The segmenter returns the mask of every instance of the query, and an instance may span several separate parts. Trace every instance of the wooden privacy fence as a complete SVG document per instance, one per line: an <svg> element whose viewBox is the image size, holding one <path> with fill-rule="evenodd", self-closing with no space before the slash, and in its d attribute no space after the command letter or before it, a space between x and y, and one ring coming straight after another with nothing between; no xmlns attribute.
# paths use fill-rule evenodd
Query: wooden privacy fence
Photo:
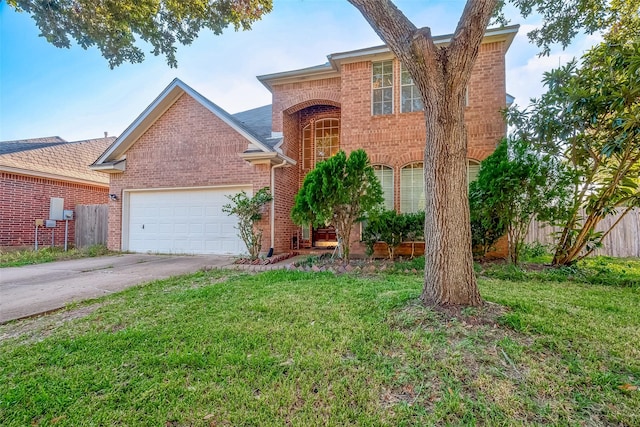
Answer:
<svg viewBox="0 0 640 427"><path fill-rule="evenodd" d="M603 240L603 246L594 251L592 255L602 255L616 257L640 257L640 209L636 208L629 212ZM552 227L546 224L541 224L534 220L530 225L526 241L529 244L538 242L544 245L552 245L556 243L553 234L561 229L557 227ZM618 213L614 215L610 215L606 217L597 225L596 230L601 231L607 230L616 221L623 210L618 208Z"/></svg>
<svg viewBox="0 0 640 427"><path fill-rule="evenodd" d="M77 205L75 213L75 247L82 248L100 244L107 244L108 214L108 205Z"/></svg>

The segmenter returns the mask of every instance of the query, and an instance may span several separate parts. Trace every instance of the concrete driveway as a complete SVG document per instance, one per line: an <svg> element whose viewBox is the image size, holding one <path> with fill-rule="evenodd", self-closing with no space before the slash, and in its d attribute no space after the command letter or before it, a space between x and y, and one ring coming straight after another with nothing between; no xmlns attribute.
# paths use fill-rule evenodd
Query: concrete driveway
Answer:
<svg viewBox="0 0 640 427"><path fill-rule="evenodd" d="M212 255L179 256L138 254L123 254L123 255L62 261L28 266L5 268L0 269L0 323L57 309L63 307L69 302L86 300L122 290L132 286L154 280L197 271L204 268L229 266L233 261L231 257Z"/></svg>

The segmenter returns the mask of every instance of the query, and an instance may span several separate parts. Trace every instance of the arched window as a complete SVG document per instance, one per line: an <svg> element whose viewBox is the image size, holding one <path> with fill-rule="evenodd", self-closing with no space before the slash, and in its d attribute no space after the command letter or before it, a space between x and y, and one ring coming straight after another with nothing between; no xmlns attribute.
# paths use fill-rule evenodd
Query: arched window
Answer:
<svg viewBox="0 0 640 427"><path fill-rule="evenodd" d="M312 126L313 125L309 124L303 128L302 158L302 168L305 170L310 170L313 166L313 156L312 137L311 139L312 131Z"/></svg>
<svg viewBox="0 0 640 427"><path fill-rule="evenodd" d="M468 184L476 180L480 169L480 163L474 160L470 159L468 161L468 171L467 169Z"/></svg>
<svg viewBox="0 0 640 427"><path fill-rule="evenodd" d="M424 185L424 181L423 162L415 162L406 166L401 169L400 184L400 212L402 213L415 212L424 210L425 206Z"/></svg>
<svg viewBox="0 0 640 427"><path fill-rule="evenodd" d="M339 137L340 133L339 126L339 119L322 119L311 123L304 127L302 131L302 168L305 170L310 170L318 163L331 157L339 151Z"/></svg>
<svg viewBox="0 0 640 427"><path fill-rule="evenodd" d="M373 165L374 172L380 183L383 191L384 202L383 205L387 210L394 210L394 173L393 169L387 166L381 165Z"/></svg>
<svg viewBox="0 0 640 427"><path fill-rule="evenodd" d="M339 151L339 119L324 119L316 121L315 126L315 162L316 164L333 156Z"/></svg>

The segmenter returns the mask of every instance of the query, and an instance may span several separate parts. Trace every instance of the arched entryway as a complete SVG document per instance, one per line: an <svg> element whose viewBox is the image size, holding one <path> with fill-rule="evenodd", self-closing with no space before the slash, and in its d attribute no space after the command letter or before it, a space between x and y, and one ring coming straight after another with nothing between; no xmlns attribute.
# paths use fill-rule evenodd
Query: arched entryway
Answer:
<svg viewBox="0 0 640 427"><path fill-rule="evenodd" d="M291 121L295 121L297 137L299 144L299 189L306 175L315 168L317 164L337 154L340 149L341 132L340 107L321 103L307 106L290 115ZM337 243L335 229L331 227L318 227L304 226L299 229L301 247L334 247Z"/></svg>

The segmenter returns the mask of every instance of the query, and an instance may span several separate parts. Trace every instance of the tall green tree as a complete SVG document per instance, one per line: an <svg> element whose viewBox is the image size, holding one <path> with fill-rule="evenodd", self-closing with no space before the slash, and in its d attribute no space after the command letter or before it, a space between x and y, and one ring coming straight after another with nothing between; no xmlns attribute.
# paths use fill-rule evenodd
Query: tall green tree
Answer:
<svg viewBox="0 0 640 427"><path fill-rule="evenodd" d="M426 134L424 163L426 204L425 215L426 262L422 298L425 303L441 305L478 305L482 303L473 270L467 194L467 141L464 123L464 94L486 28L493 15L505 22L499 11L505 0L468 0L449 43L445 46L436 46L429 27L418 28L389 0L347 0L358 9L376 32L406 67L422 96ZM69 46L69 35L77 40L82 47L97 45L113 66L125 60L136 62L142 60L141 51L133 47L136 34L153 45L153 54L165 54L170 65L175 65L175 42L190 43L200 28L212 28L216 33L229 22L243 29L272 8L270 0L232 0L184 2L148 1L143 9L136 8L137 2L122 0L109 9L102 0L68 0L64 1L8 0L10 5L31 13L48 40L60 46ZM528 34L546 53L554 42L565 46L581 30L591 33L610 26L622 17L638 13L639 0L594 1L590 0L510 0L525 17L535 13L543 17L542 26ZM193 3L205 12L181 13L183 5Z"/></svg>
<svg viewBox="0 0 640 427"><path fill-rule="evenodd" d="M361 220L365 214L383 202L382 189L369 162L368 156L363 149L352 151L348 157L344 151L340 151L334 156L317 164L316 168L307 174L301 187L295 198L294 206L291 213L291 217L296 224L303 225L327 226L331 225L335 227L339 245L344 258L348 260L350 256L350 244L351 232L355 223Z"/></svg>
<svg viewBox="0 0 640 427"><path fill-rule="evenodd" d="M580 67L575 59L565 66L545 74L544 82L548 90L541 98L534 100L526 111L511 110L507 115L520 136L530 141L541 149L563 160L573 174L573 181L570 187L571 201L567 205L563 216L554 223L560 228L553 261L553 265L567 265L582 259L602 244L603 239L631 209L640 205L640 20L636 15L635 20L627 18L624 26L618 26L605 36L605 41L584 54ZM619 220L605 230L595 231L602 218L619 213Z"/></svg>
<svg viewBox="0 0 640 427"><path fill-rule="evenodd" d="M496 230L506 230L508 241L509 259L514 264L518 264L530 223L535 218L544 221L554 218L558 207L564 204L566 197L567 174L561 164L554 156L538 154L526 141L503 139L494 152L481 163L481 168L476 181L472 182L470 191L473 197L479 201L480 209L471 213L472 219L478 218L485 223L494 226Z"/></svg>

